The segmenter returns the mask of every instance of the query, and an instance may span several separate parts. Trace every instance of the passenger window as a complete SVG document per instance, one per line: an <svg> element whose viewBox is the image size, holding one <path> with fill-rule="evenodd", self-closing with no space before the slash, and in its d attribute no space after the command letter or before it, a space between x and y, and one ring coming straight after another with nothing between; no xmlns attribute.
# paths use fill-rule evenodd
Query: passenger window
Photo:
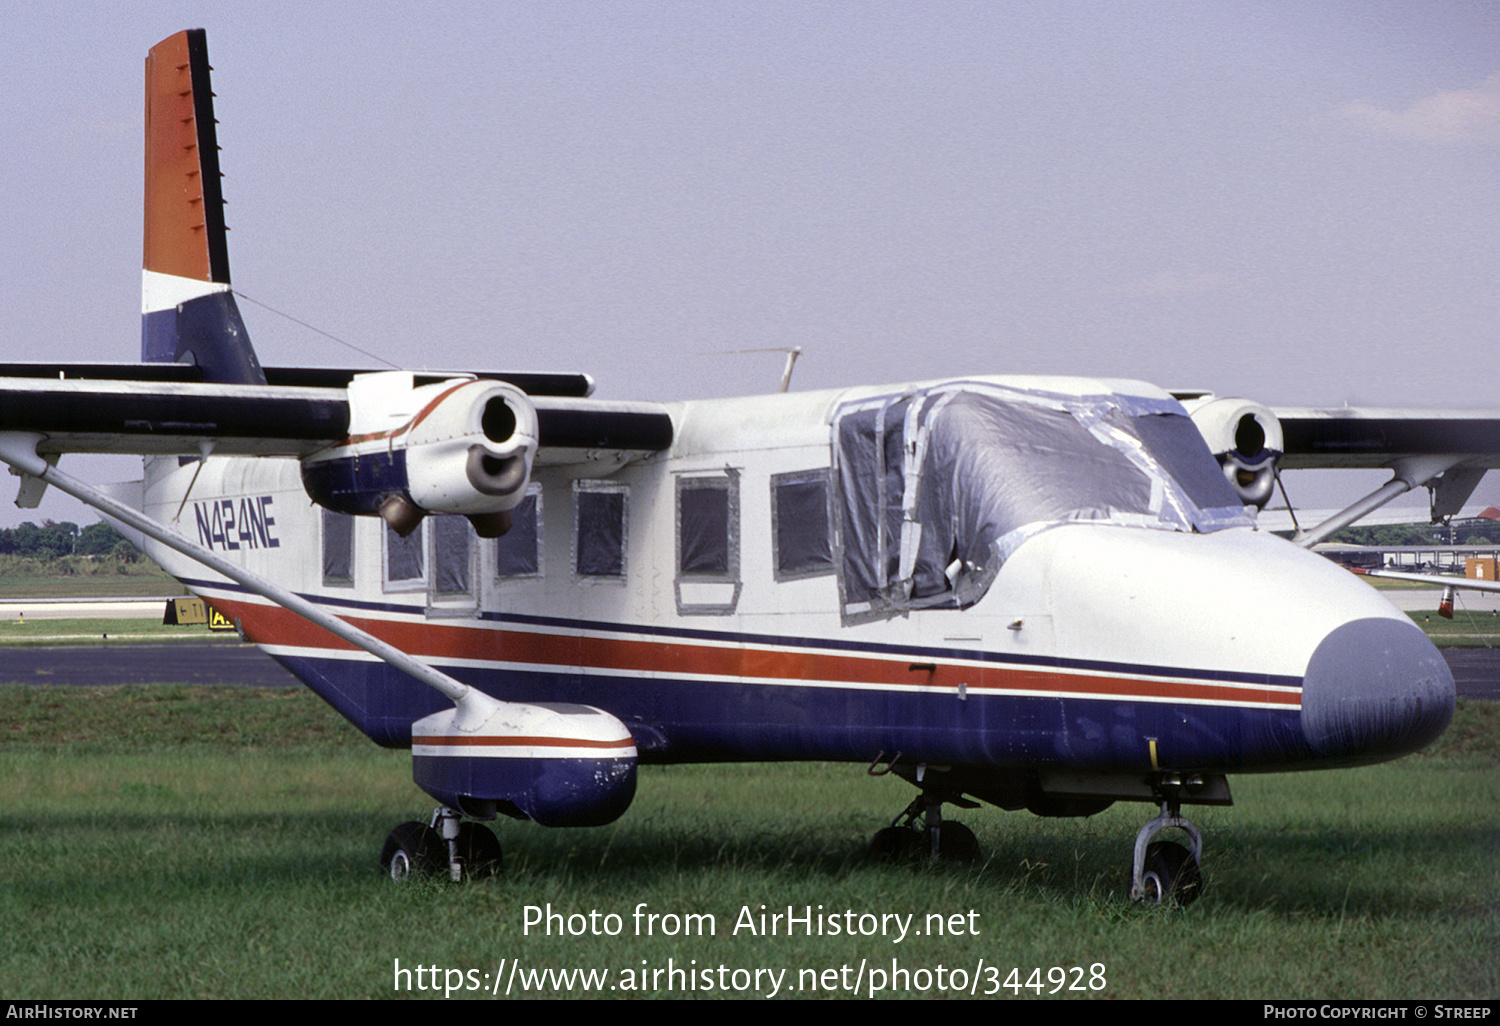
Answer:
<svg viewBox="0 0 1500 1026"><path fill-rule="evenodd" d="M354 582L354 516L322 509L322 565L324 586L352 586Z"/></svg>
<svg viewBox="0 0 1500 1026"><path fill-rule="evenodd" d="M679 576L723 580L734 579L738 571L737 504L737 481L729 476L681 477L677 479L677 534L678 568Z"/></svg>
<svg viewBox="0 0 1500 1026"><path fill-rule="evenodd" d="M774 475L771 484L773 546L775 555L774 575L778 581L830 574L834 572L828 512L829 475L826 469Z"/></svg>
<svg viewBox="0 0 1500 1026"><path fill-rule="evenodd" d="M451 597L471 594L472 540L474 536L468 519L457 515L432 517L433 557L434 572L433 593L435 597Z"/></svg>
<svg viewBox="0 0 1500 1026"><path fill-rule="evenodd" d="M422 587L425 583L424 549L425 545L425 522L403 538L387 524L383 533L384 549L385 585L389 590L400 590Z"/></svg>
<svg viewBox="0 0 1500 1026"><path fill-rule="evenodd" d="M626 486L580 481L575 483L575 567L577 575L584 578L616 580L625 576L625 547L627 504Z"/></svg>
<svg viewBox="0 0 1500 1026"><path fill-rule="evenodd" d="M496 577L503 579L538 577L542 575L540 541L541 491L533 485L520 505L512 510L512 526L508 532L496 540Z"/></svg>
<svg viewBox="0 0 1500 1026"><path fill-rule="evenodd" d="M678 477L676 485L676 536L678 573L675 585L678 612L685 615L694 614L723 615L735 610L740 590L739 571L739 527L738 472L731 470L710 475Z"/></svg>

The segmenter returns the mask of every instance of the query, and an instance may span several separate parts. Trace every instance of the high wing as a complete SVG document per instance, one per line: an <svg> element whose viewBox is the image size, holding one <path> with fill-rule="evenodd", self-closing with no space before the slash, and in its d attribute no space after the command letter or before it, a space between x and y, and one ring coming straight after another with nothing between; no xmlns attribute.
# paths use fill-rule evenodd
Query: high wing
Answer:
<svg viewBox="0 0 1500 1026"><path fill-rule="evenodd" d="M1490 469L1500 466L1500 411L1459 411L1359 408L1279 408L1274 411L1280 423L1285 444L1283 469L1351 469L1388 467L1398 460L1449 454L1462 454L1464 467Z"/></svg>
<svg viewBox="0 0 1500 1026"><path fill-rule="evenodd" d="M0 365L0 431L26 431L46 435L37 450L44 455L83 453L159 455L198 455L207 443L216 455L304 457L349 439L351 421L347 385L364 371L320 369L266 369L271 382L313 381L317 384L243 384L187 380L190 366L141 364L137 365ZM631 460L662 449L671 443L671 418L659 404L586 399L587 376L488 372L414 373L413 388L459 379L492 380L515 385L536 408L544 466L603 458Z"/></svg>
<svg viewBox="0 0 1500 1026"><path fill-rule="evenodd" d="M1313 545L1403 493L1424 486L1432 490L1431 515L1435 522L1458 514L1488 470L1500 466L1500 411L1481 412L1379 409L1302 409L1276 410L1286 444L1281 466L1287 469L1391 468L1393 478L1380 488L1314 528L1300 532L1294 540L1306 546Z"/></svg>

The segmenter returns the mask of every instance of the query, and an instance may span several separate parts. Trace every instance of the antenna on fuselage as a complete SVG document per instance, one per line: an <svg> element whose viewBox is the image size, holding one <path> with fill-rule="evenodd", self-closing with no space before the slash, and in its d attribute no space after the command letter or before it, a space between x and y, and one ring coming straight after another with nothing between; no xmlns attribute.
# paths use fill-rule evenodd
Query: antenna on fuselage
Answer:
<svg viewBox="0 0 1500 1026"><path fill-rule="evenodd" d="M778 389L778 393L785 393L789 390L789 386L796 360L802 354L802 348L798 346L778 347L758 348L726 351L721 355L734 355L777 352L786 354L786 360Z"/></svg>
<svg viewBox="0 0 1500 1026"><path fill-rule="evenodd" d="M787 358L780 383L779 392L785 394L788 390L795 363L802 351L801 347L789 347L785 350Z"/></svg>

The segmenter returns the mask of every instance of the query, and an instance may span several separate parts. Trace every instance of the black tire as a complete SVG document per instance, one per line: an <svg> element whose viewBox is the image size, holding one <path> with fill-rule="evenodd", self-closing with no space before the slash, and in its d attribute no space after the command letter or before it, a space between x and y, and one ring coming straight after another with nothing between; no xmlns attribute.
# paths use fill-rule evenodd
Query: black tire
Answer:
<svg viewBox="0 0 1500 1026"><path fill-rule="evenodd" d="M874 836L868 848L868 855L871 861L889 864L916 862L927 854L927 838L926 833L903 826L891 826L878 831Z"/></svg>
<svg viewBox="0 0 1500 1026"><path fill-rule="evenodd" d="M501 845L492 830L481 824L467 821L460 824L458 840L458 852L468 878L477 880L499 875L503 869L503 854Z"/></svg>
<svg viewBox="0 0 1500 1026"><path fill-rule="evenodd" d="M428 825L417 821L409 821L398 826L390 832L382 849L380 860L381 872L396 882L404 881L413 875L432 875L446 862L445 845L440 835Z"/></svg>
<svg viewBox="0 0 1500 1026"><path fill-rule="evenodd" d="M1158 904L1170 901L1184 907L1194 902L1200 895L1202 888L1201 871L1190 850L1177 842L1150 843L1146 851L1143 873L1144 892L1141 900L1146 903Z"/></svg>
<svg viewBox="0 0 1500 1026"><path fill-rule="evenodd" d="M970 865L976 864L982 860L982 854L977 838L970 828L959 822L945 820L939 826L939 859L947 864Z"/></svg>

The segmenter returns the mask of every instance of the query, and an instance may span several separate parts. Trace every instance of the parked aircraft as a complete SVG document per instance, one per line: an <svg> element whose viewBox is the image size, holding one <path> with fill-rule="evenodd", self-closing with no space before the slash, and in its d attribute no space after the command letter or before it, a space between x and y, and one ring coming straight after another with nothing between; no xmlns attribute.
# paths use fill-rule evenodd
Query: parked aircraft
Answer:
<svg viewBox="0 0 1500 1026"><path fill-rule="evenodd" d="M1453 619L1456 591L1463 590L1500 592L1500 582L1478 578L1472 578L1443 573L1422 573L1369 568L1358 568L1353 571L1359 575L1424 584L1440 585L1444 588L1437 609L1438 614L1447 619Z"/></svg>
<svg viewBox="0 0 1500 1026"><path fill-rule="evenodd" d="M1423 485L1460 504L1500 449L1496 418L1290 411L1121 380L996 376L683 403L602 402L584 375L371 373L262 368L252 348L230 283L205 39L200 29L167 38L149 55L142 365L0 367L0 457L19 475L22 506L53 484L139 533L148 552L380 745L411 748L415 781L439 804L431 819L396 826L380 855L386 872L489 873L501 863L499 841L483 823L505 815L555 827L609 823L631 804L639 762L838 760L910 780L918 795L871 844L876 855L974 859L975 835L941 811L983 803L1050 816L1087 816L1119 800L1159 807L1134 841L1131 893L1149 901L1196 896L1203 839L1181 806L1231 803L1228 775L1351 766L1395 758L1430 743L1449 723L1455 694L1449 670L1422 633L1369 587L1304 548L1256 529L1254 509L1272 494L1277 466L1396 464L1396 491ZM145 456L143 481L108 493L60 470L60 455L118 451ZM1154 838L1172 828L1188 843Z"/></svg>

